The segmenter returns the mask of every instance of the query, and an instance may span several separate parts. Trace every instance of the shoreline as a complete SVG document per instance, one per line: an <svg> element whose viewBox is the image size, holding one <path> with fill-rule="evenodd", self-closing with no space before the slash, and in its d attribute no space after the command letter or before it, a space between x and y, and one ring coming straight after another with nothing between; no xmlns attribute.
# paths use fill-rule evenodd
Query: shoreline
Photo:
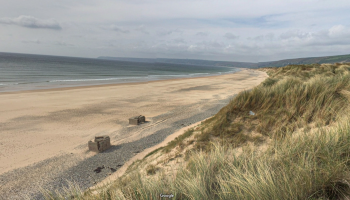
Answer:
<svg viewBox="0 0 350 200"><path fill-rule="evenodd" d="M197 79L211 77L216 77L229 74L234 74L239 72L243 70L252 70L254 69L242 68L235 68L238 70L230 73L226 72L221 72L224 74L215 74L206 76L190 77L175 78L167 79L156 80L144 81L131 82L119 83L110 83L94 85L71 86L53 88L35 89L24 90L16 91L7 91L1 92L0 90L0 95L7 94L16 94L25 93L42 92L46 92L63 91L81 89L87 89L105 87L110 87L122 85L140 85L150 83L163 82L179 80L190 79Z"/></svg>
<svg viewBox="0 0 350 200"><path fill-rule="evenodd" d="M82 188L90 188L94 182L99 182L108 177L111 172L105 171L97 174L92 171L101 165L110 166L118 171L122 167L133 157L148 148L152 148L183 127L203 120L216 114L234 95L243 90L251 88L263 81L268 76L263 72L247 69L236 73L217 76L180 79L160 80L151 83L121 84L110 86L97 86L72 90L47 91L4 94L0 102L0 124L5 130L3 139L0 138L0 151L4 152L0 157L0 176L0 194L16 199L14 194L29 194L39 198L40 196L34 186L38 183L44 184L45 188L53 191L67 186L66 180L76 181L80 183ZM103 153L97 154L87 151L86 142L96 135L106 135L111 137L112 148ZM144 114L148 123L138 126L129 126L127 121L128 117L138 114ZM15 160L6 159L7 154L11 154ZM17 188L16 191L9 191L10 188ZM13 146L3 146L9 143ZM141 85L145 87L137 87Z"/></svg>

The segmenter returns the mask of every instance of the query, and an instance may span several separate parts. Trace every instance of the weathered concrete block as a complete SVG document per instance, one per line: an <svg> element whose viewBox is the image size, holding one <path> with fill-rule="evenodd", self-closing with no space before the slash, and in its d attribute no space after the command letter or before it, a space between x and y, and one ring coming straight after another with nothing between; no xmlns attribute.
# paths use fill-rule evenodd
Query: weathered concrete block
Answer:
<svg viewBox="0 0 350 200"><path fill-rule="evenodd" d="M110 148L110 137L108 136L99 136L94 138L96 139L93 141L89 141L88 143L88 147L90 151L98 152L102 152Z"/></svg>
<svg viewBox="0 0 350 200"><path fill-rule="evenodd" d="M129 120L129 124L134 125L138 125L138 119L136 118L130 118Z"/></svg>
<svg viewBox="0 0 350 200"><path fill-rule="evenodd" d="M139 115L140 116L136 116L129 119L129 124L133 125L137 125L141 123L144 123L145 121L145 116Z"/></svg>
<svg viewBox="0 0 350 200"><path fill-rule="evenodd" d="M90 151L99 152L98 145L96 142L90 141L88 143L88 147Z"/></svg>

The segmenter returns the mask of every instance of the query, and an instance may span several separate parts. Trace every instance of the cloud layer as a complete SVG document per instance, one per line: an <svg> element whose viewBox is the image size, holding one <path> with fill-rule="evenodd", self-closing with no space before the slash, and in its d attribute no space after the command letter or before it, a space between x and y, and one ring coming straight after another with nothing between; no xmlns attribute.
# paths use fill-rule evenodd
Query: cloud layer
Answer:
<svg viewBox="0 0 350 200"><path fill-rule="evenodd" d="M52 19L42 20L44 19L38 19L32 16L28 16L22 15L16 18L0 18L0 23L14 25L16 25L29 28L41 28L48 29L61 30L62 28L58 22L56 20Z"/></svg>
<svg viewBox="0 0 350 200"><path fill-rule="evenodd" d="M117 0L107 0L99 1L95 0L75 1L62 0L54 2L38 0L27 1L23 0L5 1L0 9L0 51L89 57L108 56L185 58L256 62L289 58L343 54L350 54L350 16L349 12L350 4L349 0L312 0L308 1L300 0L287 0L283 1L267 0L258 1L254 0L238 1L216 0L182 0L174 1L152 0L143 1ZM44 29L57 30L48 31Z"/></svg>

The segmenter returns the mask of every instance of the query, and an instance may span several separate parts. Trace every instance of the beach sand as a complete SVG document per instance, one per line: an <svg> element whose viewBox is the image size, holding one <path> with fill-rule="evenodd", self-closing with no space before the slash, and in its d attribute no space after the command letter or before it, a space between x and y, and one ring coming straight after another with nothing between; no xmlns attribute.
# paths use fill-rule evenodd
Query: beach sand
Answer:
<svg viewBox="0 0 350 200"><path fill-rule="evenodd" d="M103 135L109 135L113 146L110 152L123 150L124 144L134 145L134 154L159 143L168 135L186 126L204 119L214 114L228 102L233 95L256 86L268 76L264 72L246 69L236 73L217 76L155 81L144 83L136 83L68 88L6 93L0 93L0 186L0 194L10 197L12 192L21 193L25 189L8 190L24 183L19 180L10 180L12 176L15 179L18 172L26 173L27 178L31 173L31 180L26 180L26 184L34 184L33 182L47 183L48 179L38 178L48 173L52 175L59 176L66 170L86 160L99 156L107 156L109 153L97 155L87 150L87 142L96 136ZM147 123L137 126L128 125L128 118L141 114L145 115ZM121 162L120 166L134 155L125 153L126 157ZM145 147L137 142L143 139L149 141ZM48 159L53 167L47 168L47 164L39 164ZM158 142L155 138L158 134L163 134ZM41 171L34 171L40 166L42 167ZM102 180L102 176L95 179ZM200 113L206 113L203 117ZM20 198L12 196L13 199Z"/></svg>

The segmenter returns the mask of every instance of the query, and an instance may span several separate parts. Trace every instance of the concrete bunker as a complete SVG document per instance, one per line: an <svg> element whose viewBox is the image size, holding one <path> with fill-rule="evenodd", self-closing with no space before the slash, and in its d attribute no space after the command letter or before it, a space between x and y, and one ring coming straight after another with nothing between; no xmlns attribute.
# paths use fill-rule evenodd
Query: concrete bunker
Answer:
<svg viewBox="0 0 350 200"><path fill-rule="evenodd" d="M88 143L88 147L90 151L99 152L97 153L102 152L110 148L110 137L105 135L103 136L96 136L94 141L89 141Z"/></svg>
<svg viewBox="0 0 350 200"><path fill-rule="evenodd" d="M130 118L129 119L129 124L133 125L137 125L141 123L145 123L145 116L141 115L137 116L134 117Z"/></svg>

